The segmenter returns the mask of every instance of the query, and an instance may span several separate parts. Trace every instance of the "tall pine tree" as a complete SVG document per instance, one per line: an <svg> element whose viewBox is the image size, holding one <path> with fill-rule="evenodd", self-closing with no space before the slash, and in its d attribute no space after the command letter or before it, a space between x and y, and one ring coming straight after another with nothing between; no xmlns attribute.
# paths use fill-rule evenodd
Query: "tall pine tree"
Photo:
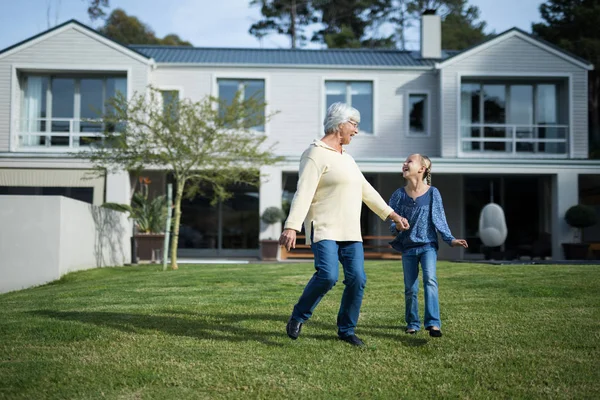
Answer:
<svg viewBox="0 0 600 400"><path fill-rule="evenodd" d="M259 6L263 18L250 26L249 33L261 40L266 35L274 33L286 35L290 37L291 48L301 47L306 42L307 38L304 32L304 28L317 20L310 0L251 0L250 6Z"/></svg>
<svg viewBox="0 0 600 400"><path fill-rule="evenodd" d="M533 33L546 40L557 45L562 48L593 63L595 69L589 72L588 82L590 158L600 158L600 0L548 0L539 7L543 23L532 24Z"/></svg>

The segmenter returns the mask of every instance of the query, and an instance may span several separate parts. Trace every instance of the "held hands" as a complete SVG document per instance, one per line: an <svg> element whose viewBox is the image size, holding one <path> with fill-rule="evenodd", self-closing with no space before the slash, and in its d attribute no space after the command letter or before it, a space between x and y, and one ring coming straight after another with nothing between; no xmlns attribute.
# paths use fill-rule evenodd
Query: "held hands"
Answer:
<svg viewBox="0 0 600 400"><path fill-rule="evenodd" d="M454 239L453 241L452 239L451 246L454 247L459 247L461 246L465 248L468 248L468 244L466 240L462 239Z"/></svg>
<svg viewBox="0 0 600 400"><path fill-rule="evenodd" d="M288 252L291 248L295 248L296 240L296 231L292 229L284 229L279 239L279 245L281 245L285 247Z"/></svg>
<svg viewBox="0 0 600 400"><path fill-rule="evenodd" d="M395 226L398 231L405 231L409 229L410 227L410 225L407 219L403 217L399 216L399 220L393 221L395 222Z"/></svg>

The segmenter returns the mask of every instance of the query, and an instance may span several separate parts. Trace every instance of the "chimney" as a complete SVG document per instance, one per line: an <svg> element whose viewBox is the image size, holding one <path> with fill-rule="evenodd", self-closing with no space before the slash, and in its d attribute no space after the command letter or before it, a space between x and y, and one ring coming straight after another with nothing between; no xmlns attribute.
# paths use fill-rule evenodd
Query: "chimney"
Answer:
<svg viewBox="0 0 600 400"><path fill-rule="evenodd" d="M421 17L421 39L420 43L421 53L421 58L428 59L441 59L441 20L440 16L436 14L436 10L425 10Z"/></svg>

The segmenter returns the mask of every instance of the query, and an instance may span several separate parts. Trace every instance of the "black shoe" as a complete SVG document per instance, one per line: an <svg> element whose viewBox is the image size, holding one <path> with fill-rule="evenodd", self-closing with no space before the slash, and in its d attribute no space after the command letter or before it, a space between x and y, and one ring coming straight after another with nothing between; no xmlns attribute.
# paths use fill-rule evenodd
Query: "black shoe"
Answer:
<svg viewBox="0 0 600 400"><path fill-rule="evenodd" d="M287 334L291 339L296 340L298 337L300 333L303 324L290 318L287 324L286 329Z"/></svg>
<svg viewBox="0 0 600 400"><path fill-rule="evenodd" d="M365 345L364 342L355 335L354 334L352 335L341 337L339 337L339 339L348 343L354 346L356 346L360 347Z"/></svg>
<svg viewBox="0 0 600 400"><path fill-rule="evenodd" d="M429 335L432 337L442 337L442 333L441 330L437 329L431 329L434 327L429 327L425 328L429 331Z"/></svg>

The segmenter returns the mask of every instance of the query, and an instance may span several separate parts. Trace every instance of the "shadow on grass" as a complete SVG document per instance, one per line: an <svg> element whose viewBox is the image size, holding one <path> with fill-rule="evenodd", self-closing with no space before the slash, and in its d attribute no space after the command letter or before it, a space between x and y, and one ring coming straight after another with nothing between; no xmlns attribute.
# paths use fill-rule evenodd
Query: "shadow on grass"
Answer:
<svg viewBox="0 0 600 400"><path fill-rule="evenodd" d="M75 321L114 329L128 333L142 334L146 331L157 331L171 335L195 338L201 340L217 340L237 343L254 341L271 346L283 346L283 344L273 340L273 336L280 336L287 339L285 332L285 325L288 319L288 315L260 314L200 314L179 310L167 310L168 315L156 315L93 311L69 311L37 310L29 312L34 315L64 321ZM372 336L399 341L405 346L416 347L426 345L429 341L409 335L404 335L402 330L395 333L382 332L379 327L365 325L360 330ZM302 337L328 341L337 341L336 327L326 323L315 321L308 321L307 326L322 329L334 329L331 335L315 333L311 333L304 329L302 333ZM277 330L261 331L242 326L247 321L263 322L268 321L279 324Z"/></svg>
<svg viewBox="0 0 600 400"><path fill-rule="evenodd" d="M31 312L35 315L58 320L69 321L76 321L115 329L129 333L142 333L141 330L163 332L170 335L183 336L206 340L217 340L233 342L245 342L256 341L271 346L282 346L282 344L270 339L277 334L285 335L285 325L288 316L260 314L195 314L193 318L184 318L168 315L151 315L113 312L36 310ZM264 332L240 326L244 321L274 321L281 323L282 329L277 332Z"/></svg>

